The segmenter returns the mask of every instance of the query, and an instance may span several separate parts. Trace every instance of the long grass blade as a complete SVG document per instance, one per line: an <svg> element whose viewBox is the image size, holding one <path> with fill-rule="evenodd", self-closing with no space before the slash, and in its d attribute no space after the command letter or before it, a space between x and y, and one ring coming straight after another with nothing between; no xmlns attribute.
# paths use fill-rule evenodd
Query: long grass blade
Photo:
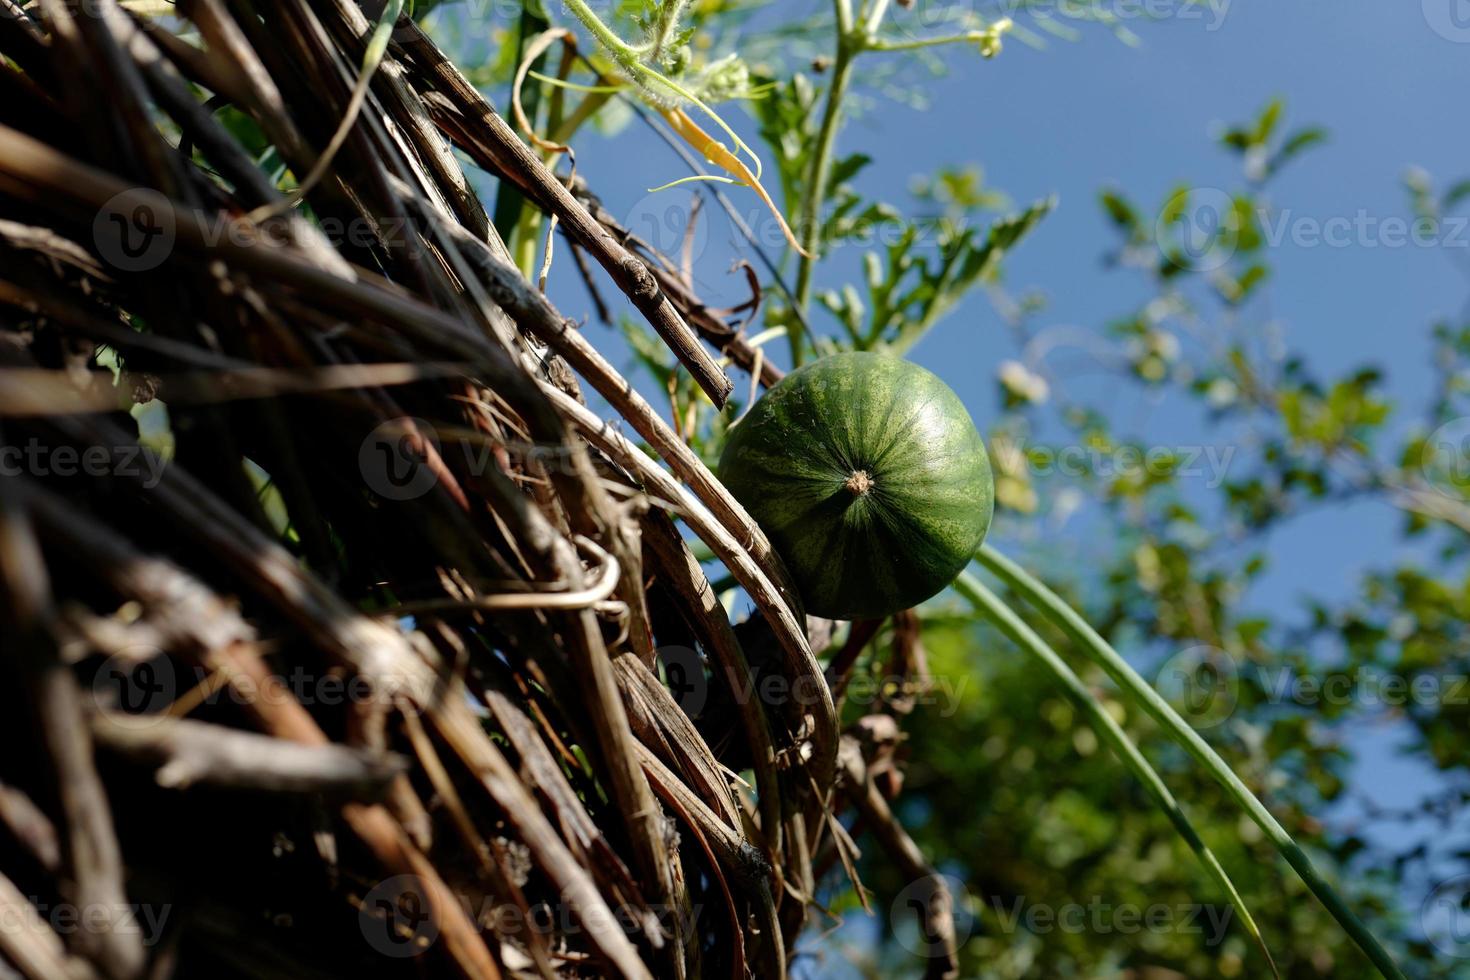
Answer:
<svg viewBox="0 0 1470 980"><path fill-rule="evenodd" d="M1214 854L1198 835L1188 818L1160 776L1125 732L1065 661L991 590L967 572L963 572L953 584L954 589L1016 645L1040 661L1055 677L1075 704L1127 768L1138 778L1150 796L1198 858L1215 884L1225 892L1242 925L1261 950L1275 977L1280 975L1266 942L1237 889Z"/></svg>
<svg viewBox="0 0 1470 980"><path fill-rule="evenodd" d="M1404 975L1389 954L1319 872L1304 851L1207 742L1070 606L1043 584L991 546L985 544L977 556L981 563L1068 635L1123 690L1135 700L1219 782L1229 795L1248 813L1310 889L1386 979L1404 980Z"/></svg>

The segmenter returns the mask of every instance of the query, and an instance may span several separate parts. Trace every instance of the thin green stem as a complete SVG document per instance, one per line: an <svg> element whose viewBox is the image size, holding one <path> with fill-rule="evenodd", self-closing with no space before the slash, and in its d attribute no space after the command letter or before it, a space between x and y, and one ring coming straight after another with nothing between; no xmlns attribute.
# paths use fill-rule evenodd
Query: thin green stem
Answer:
<svg viewBox="0 0 1470 980"><path fill-rule="evenodd" d="M527 75L553 87L586 93L605 94L614 94L622 91L627 87L623 85L608 85L602 86L581 84L562 79L533 70L528 70Z"/></svg>
<svg viewBox="0 0 1470 980"><path fill-rule="evenodd" d="M759 157L719 115L695 94L641 61L643 52L626 43L602 21L584 0L564 0L566 5L610 55L623 73L652 99L659 89L659 97L665 102L682 100L691 103L712 120L733 142L736 152L743 152L753 161L755 177L758 181L762 173L762 163Z"/></svg>
<svg viewBox="0 0 1470 980"><path fill-rule="evenodd" d="M732 178L717 175L699 174L676 179L655 187L648 188L648 193L653 193L692 183L709 182L738 185L742 183Z"/></svg>
<svg viewBox="0 0 1470 980"><path fill-rule="evenodd" d="M688 7L689 0L665 0L661 7L656 21L652 43L652 58L657 63L663 63L666 56L665 49L670 39L677 30L684 11Z"/></svg>
<svg viewBox="0 0 1470 980"><path fill-rule="evenodd" d="M565 0L566 6L602 46L607 49L621 67L631 71L638 63L636 51L611 30L583 0Z"/></svg>
<svg viewBox="0 0 1470 980"><path fill-rule="evenodd" d="M1043 584L987 544L977 556L980 562L1063 631L1127 693L1184 747L1186 751L1220 783L1230 797L1248 813L1310 889L1386 979L1406 980L1392 958L1318 871L1304 851L1207 742L1072 608Z"/></svg>
<svg viewBox="0 0 1470 980"><path fill-rule="evenodd" d="M902 52L952 44L966 43L977 44L986 36L984 31L975 30L958 34L902 41L886 40L875 40L869 43L869 50L883 52Z"/></svg>
<svg viewBox="0 0 1470 980"><path fill-rule="evenodd" d="M1279 973L1258 927L1238 891L1212 851L1203 842L1161 777L1098 699L1059 655L993 592L967 572L962 572L953 584L954 589L1017 646L1037 659L1050 671L1102 739L1142 784L1155 803L1166 815L1178 833L1194 852L1210 877L1226 894L1247 932L1258 945L1275 975Z"/></svg>
<svg viewBox="0 0 1470 980"><path fill-rule="evenodd" d="M855 22L850 0L834 0L834 10L839 37L845 37L851 34Z"/></svg>
<svg viewBox="0 0 1470 980"><path fill-rule="evenodd" d="M499 234L508 245L512 245L523 213L529 206L523 196L513 184L507 181L501 181L497 191L492 221ZM545 20L537 16L528 5L522 8L517 27L518 33L514 63L521 64L525 49L532 39L549 26ZM538 86L529 86L523 91L522 104L529 119L537 118L542 89ZM534 61L534 66L540 66L545 60L544 53ZM527 269L518 259L517 268Z"/></svg>
<svg viewBox="0 0 1470 980"><path fill-rule="evenodd" d="M873 0L872 5L866 12L864 18L864 30L866 35L870 37L876 34L888 7L889 0Z"/></svg>
<svg viewBox="0 0 1470 980"><path fill-rule="evenodd" d="M803 200L799 236L807 256L798 256L796 304L800 316L788 334L793 367L799 366L803 358L805 337L799 321L806 319L810 301L813 267L820 245L820 217L831 169L833 148L842 113L842 103L848 89L854 60L863 48L853 29L853 15L849 0L835 0L837 39L832 81L826 93L824 108L808 172L806 194ZM876 16L881 20L883 6L875 7Z"/></svg>
<svg viewBox="0 0 1470 980"><path fill-rule="evenodd" d="M537 265L537 255L540 245L543 223L543 214L535 207L522 207L509 240L509 245L514 263L527 279L535 279Z"/></svg>

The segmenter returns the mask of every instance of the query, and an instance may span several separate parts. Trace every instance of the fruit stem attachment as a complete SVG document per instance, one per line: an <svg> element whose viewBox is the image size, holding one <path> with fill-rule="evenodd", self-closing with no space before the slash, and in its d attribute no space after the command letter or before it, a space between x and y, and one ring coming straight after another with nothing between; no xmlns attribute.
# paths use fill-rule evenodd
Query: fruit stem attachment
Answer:
<svg viewBox="0 0 1470 980"><path fill-rule="evenodd" d="M872 487L874 482L868 472L864 470L854 470L844 484L844 488L850 492L854 497L860 497L866 495Z"/></svg>

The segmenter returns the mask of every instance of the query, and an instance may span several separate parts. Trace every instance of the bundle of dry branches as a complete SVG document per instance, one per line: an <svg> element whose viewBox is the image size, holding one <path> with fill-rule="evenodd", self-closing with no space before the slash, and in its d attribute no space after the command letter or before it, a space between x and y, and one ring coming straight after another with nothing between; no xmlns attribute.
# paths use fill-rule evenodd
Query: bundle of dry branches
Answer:
<svg viewBox="0 0 1470 980"><path fill-rule="evenodd" d="M780 377L667 264L547 167L411 20L401 18L360 113L303 204L283 196L270 170L311 173L345 116L378 6L343 0L180 0L181 32L108 0L0 0L0 547L0 626L12 680L0 697L8 748L0 765L0 956L28 977L451 975L783 976L823 875L853 871L858 846L838 818L847 812L918 883L931 974L955 969L948 893L891 814L899 705L840 731L841 690L878 624L855 624L823 668L833 624L809 621L766 537L670 426L511 262L454 151L533 201L602 270L717 405L732 388L710 348L769 383ZM754 603L749 620L732 626L685 534L704 542ZM166 404L173 455L164 465L136 420L155 398ZM922 675L916 619L893 625L895 668ZM618 412L618 425L587 408L586 384Z"/></svg>

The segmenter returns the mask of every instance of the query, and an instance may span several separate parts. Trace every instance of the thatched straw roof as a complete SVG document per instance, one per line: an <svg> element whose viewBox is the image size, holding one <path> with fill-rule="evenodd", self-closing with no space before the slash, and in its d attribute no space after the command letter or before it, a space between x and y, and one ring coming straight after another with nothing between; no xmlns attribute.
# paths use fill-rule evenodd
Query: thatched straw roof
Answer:
<svg viewBox="0 0 1470 980"><path fill-rule="evenodd" d="M816 879L854 858L835 813L851 805L909 875L933 884L919 910L935 943L932 973L953 967L946 892L887 809L892 738L843 736L833 695L871 632L860 628L824 670L828 624L808 622L767 539L676 432L579 330L513 263L459 161L466 158L555 218L566 243L599 267L717 405L732 391L719 357L770 384L780 377L668 262L616 224L582 184L554 171L409 19L401 19L357 115L348 112L372 21L350 0L195 0L178 4L179 21L148 19L111 0L0 2L0 504L0 625L12 675L0 711L10 747L0 768L0 865L0 954L28 977L498 975L779 976L809 915ZM754 604L751 620L733 627L688 542L705 544ZM275 178L312 173L345 117L354 121L299 207ZM786 697L751 697L752 678L781 679ZM63 905L96 916L78 929L57 924ZM588 409L583 389L595 390L621 424Z"/></svg>

